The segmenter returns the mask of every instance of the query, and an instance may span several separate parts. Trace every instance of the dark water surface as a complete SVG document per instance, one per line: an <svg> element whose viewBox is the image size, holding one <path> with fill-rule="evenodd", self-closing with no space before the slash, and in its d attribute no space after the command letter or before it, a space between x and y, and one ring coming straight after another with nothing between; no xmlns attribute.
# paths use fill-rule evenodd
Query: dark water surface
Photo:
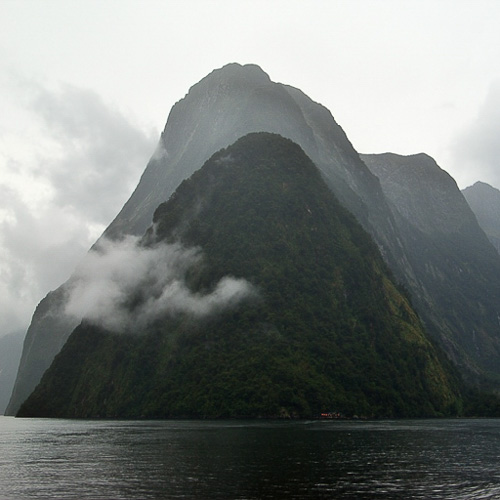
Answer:
<svg viewBox="0 0 500 500"><path fill-rule="evenodd" d="M367 422L337 421L87 421L0 418L0 499L55 498L106 499L190 498L203 499L348 499L500 499L500 420L416 420Z"/></svg>

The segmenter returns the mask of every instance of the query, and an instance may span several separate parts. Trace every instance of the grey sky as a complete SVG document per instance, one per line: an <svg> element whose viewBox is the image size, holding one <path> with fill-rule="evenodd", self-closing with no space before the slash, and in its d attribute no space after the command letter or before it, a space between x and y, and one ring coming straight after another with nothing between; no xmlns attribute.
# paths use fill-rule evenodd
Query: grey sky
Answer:
<svg viewBox="0 0 500 500"><path fill-rule="evenodd" d="M342 1L244 0L154 1L0 0L0 275L0 335L28 323L37 301L67 278L75 266L131 193L151 154L173 104L210 71L229 62L258 63L274 80L301 88L311 98L327 106L359 152L428 153L464 187L480 179L500 188L499 149L500 111L500 3L496 0L453 1L437 0L357 0Z"/></svg>

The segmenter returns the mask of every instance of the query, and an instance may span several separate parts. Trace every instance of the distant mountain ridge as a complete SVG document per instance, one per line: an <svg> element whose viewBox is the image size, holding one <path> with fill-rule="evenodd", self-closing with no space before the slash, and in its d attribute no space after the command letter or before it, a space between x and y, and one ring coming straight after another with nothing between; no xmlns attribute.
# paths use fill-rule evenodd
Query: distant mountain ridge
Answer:
<svg viewBox="0 0 500 500"><path fill-rule="evenodd" d="M441 169L432 158L424 154L405 156L390 153L377 155L360 155L365 163L380 180L384 192L390 204L398 229L399 236L404 244L413 275L408 277L416 307L432 334L439 338L454 361L465 369L465 374L474 378L480 374L490 377L492 387L498 386L500 371L500 327L498 320L500 293L500 259L478 223L470 207L451 176Z"/></svg>
<svg viewBox="0 0 500 500"><path fill-rule="evenodd" d="M477 182L472 186L465 188L462 192L469 205L476 216L479 223L491 242L500 254L500 191L486 183L481 182Z"/></svg>
<svg viewBox="0 0 500 500"><path fill-rule="evenodd" d="M451 176L437 165L434 159L423 153L405 156L392 153L383 154L360 154L361 158L370 169L380 180L384 193L390 202L398 208L398 212L421 231L427 234L447 234L461 231L464 226L476 227L473 214L465 202Z"/></svg>

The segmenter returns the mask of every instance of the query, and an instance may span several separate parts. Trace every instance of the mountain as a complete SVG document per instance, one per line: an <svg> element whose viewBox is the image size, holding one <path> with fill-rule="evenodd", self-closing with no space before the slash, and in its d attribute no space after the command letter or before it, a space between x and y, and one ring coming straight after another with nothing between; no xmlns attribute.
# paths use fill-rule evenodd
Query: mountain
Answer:
<svg viewBox="0 0 500 500"><path fill-rule="evenodd" d="M14 332L0 338L0 414L3 414L9 400L15 380L22 349L23 339L21 332Z"/></svg>
<svg viewBox="0 0 500 500"><path fill-rule="evenodd" d="M265 131L279 134L298 143L319 168L325 180L341 202L354 214L366 230L375 238L386 260L393 267L406 260L394 230L394 223L378 180L362 162L343 131L326 108L313 101L298 89L271 81L268 75L255 65L230 64L213 72L191 88L186 96L173 106L156 150L131 197L103 235L108 238L119 238L127 234L141 235L149 225L156 207L170 196L183 180L187 178L217 151L235 142L238 138L251 132ZM72 286L67 283L43 299L38 307L28 331L18 376L7 412L13 415L34 388L80 319L66 315L66 290Z"/></svg>
<svg viewBox="0 0 500 500"><path fill-rule="evenodd" d="M453 179L437 165L432 158L424 154L402 156L388 153L377 155L360 155L365 163L380 180L385 195L389 201L398 230L410 267L406 277L416 307L430 332L438 339L455 362L470 380L479 381L497 389L500 378L500 326L498 320L500 297L500 257L478 224L476 218Z"/></svg>
<svg viewBox="0 0 500 500"><path fill-rule="evenodd" d="M249 133L264 131L279 134L299 144L322 172L327 182L345 206L349 208L364 225L369 225L371 220L386 218L384 199L377 180L364 165L343 131L326 108L313 101L301 91L292 87L271 81L268 75L256 65L230 64L214 71L191 88L185 98L174 105L170 113L158 146L141 179L139 185L116 218L104 232L107 237L119 236L125 233L142 234L147 227L158 204L168 199L181 182L198 169L215 152L233 143L239 138Z"/></svg>
<svg viewBox="0 0 500 500"><path fill-rule="evenodd" d="M342 414L391 417L444 415L456 412L461 403L457 380L441 351L428 339L407 298L398 289L376 245L351 214L340 205L311 160L298 145L273 133L251 133L211 157L189 180L183 181L171 198L156 209L153 222L140 244L144 251L166 245L170 248L197 249L203 256L184 271L190 299L182 292L184 304L213 294L224 280L247 284L244 294L203 314L167 309L146 326L129 325L113 332L87 319L76 328L32 395L21 407L18 416L57 417L199 417L316 416L325 411L338 411ZM123 300L123 305L135 318L166 294L170 305L178 301L169 284L167 294L150 283L142 289L135 288ZM154 263L155 273L167 273L168 259Z"/></svg>
<svg viewBox="0 0 500 500"><path fill-rule="evenodd" d="M466 188L462 192L469 205L476 216L479 223L493 245L500 254L500 191L497 189L483 182L476 182L474 185Z"/></svg>
<svg viewBox="0 0 500 500"><path fill-rule="evenodd" d="M173 106L156 150L147 166L135 191L99 241L118 240L127 235L142 235L151 222L155 209L170 197L178 186L200 168L215 152L232 144L241 137L253 132L276 133L297 143L318 168L324 181L344 207L348 209L371 236L396 279L406 286L427 329L472 383L485 385L498 390L500 379L499 328L496 317L499 300L499 256L495 254L453 180L425 155L406 160L403 166L397 155L367 156L360 157L329 111L297 89L271 80L258 66L230 64L212 72L191 88L185 97ZM68 314L68 298L72 289L79 284L75 274L69 281L43 299L38 307L28 330L18 375L7 411L13 415L33 390L73 330L81 322L81 317Z"/></svg>

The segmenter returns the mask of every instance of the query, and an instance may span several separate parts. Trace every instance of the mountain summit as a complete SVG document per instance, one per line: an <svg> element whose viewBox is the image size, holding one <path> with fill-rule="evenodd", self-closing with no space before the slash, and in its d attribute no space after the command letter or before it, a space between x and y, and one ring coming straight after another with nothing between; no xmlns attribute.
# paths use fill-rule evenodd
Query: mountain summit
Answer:
<svg viewBox="0 0 500 500"><path fill-rule="evenodd" d="M343 131L326 108L313 101L298 89L271 81L268 75L257 65L241 65L234 63L215 70L191 88L185 98L175 104L170 113L156 151L146 169L137 188L116 218L105 232L107 236L118 236L125 233L140 234L148 227L156 206L168 198L181 182L192 174L215 152L233 143L239 138L249 133L265 131L278 134L290 139L300 145L321 171L328 184L339 198L364 224L369 226L371 220L389 216L385 211L383 195L377 180L364 165Z"/></svg>
<svg viewBox="0 0 500 500"><path fill-rule="evenodd" d="M343 414L392 417L443 415L457 410L459 402L457 384L445 361L426 336L407 299L398 291L375 244L354 218L337 201L312 162L296 144L275 134L249 134L216 154L155 211L154 223L141 243L146 248L165 244L200 249L204 258L189 269L187 281L192 294L199 297L215 289L228 276L250 283L254 291L225 310L221 304L208 315L167 311L147 328L116 334L87 322L76 329L38 386L21 408L18 416L83 417L230 417L289 416L314 417L325 411L338 411ZM135 299L133 307L137 310L137 300L150 303L148 295ZM163 262L156 262L157 272L162 272Z"/></svg>

